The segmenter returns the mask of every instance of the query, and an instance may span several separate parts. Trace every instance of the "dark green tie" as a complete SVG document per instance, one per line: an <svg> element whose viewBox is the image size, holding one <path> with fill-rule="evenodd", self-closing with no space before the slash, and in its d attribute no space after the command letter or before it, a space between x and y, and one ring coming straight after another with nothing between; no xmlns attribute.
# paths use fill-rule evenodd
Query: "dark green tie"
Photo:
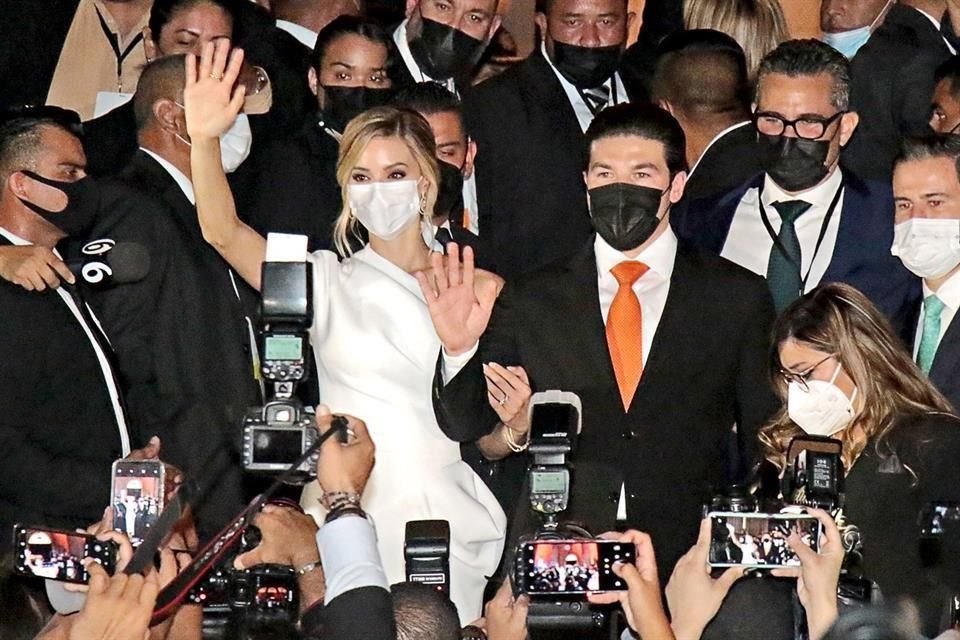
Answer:
<svg viewBox="0 0 960 640"><path fill-rule="evenodd" d="M772 205L780 215L781 225L777 238L778 242L772 247L768 261L767 274L768 285L774 300L777 314L802 294L802 279L800 271L801 259L801 246L796 233L795 224L797 218L811 207L810 203L800 200L776 202Z"/></svg>

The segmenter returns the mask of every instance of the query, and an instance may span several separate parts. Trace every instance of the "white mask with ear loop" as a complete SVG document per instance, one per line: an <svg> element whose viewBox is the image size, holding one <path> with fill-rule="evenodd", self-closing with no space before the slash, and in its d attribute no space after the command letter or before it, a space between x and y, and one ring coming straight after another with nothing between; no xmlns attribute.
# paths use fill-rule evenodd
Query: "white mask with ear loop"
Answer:
<svg viewBox="0 0 960 640"><path fill-rule="evenodd" d="M858 393L856 388L850 398L834 383L841 369L839 361L830 381L811 380L806 383L807 391L798 382L790 382L788 386L788 398L787 407L788 417L809 435L831 436L847 427L856 414L852 403Z"/></svg>
<svg viewBox="0 0 960 640"><path fill-rule="evenodd" d="M391 240L395 238L421 214L421 199L418 180L404 180L358 183L348 184L348 199L351 211L360 223L372 234L383 240Z"/></svg>
<svg viewBox="0 0 960 640"><path fill-rule="evenodd" d="M247 114L239 113L230 128L220 136L220 149L221 163L225 173L233 173L249 155L252 147L252 132ZM175 134L178 139L186 145L191 146L191 142L179 134ZM185 109L183 105L175 102L180 108Z"/></svg>

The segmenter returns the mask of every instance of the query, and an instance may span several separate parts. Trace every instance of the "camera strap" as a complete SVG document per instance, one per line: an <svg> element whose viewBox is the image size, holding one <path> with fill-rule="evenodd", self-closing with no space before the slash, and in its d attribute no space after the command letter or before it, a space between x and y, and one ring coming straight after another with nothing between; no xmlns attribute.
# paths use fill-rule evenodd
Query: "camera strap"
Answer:
<svg viewBox="0 0 960 640"><path fill-rule="evenodd" d="M183 570L158 594L151 621L151 626L161 623L172 615L189 593L230 551L235 549L242 539L242 534L252 520L254 516L281 486L297 476L300 465L306 461L332 436L336 434L342 437L347 434L347 420L341 416L334 416L330 429L324 433L282 474L273 482L267 490L253 499L249 505L199 551L191 563ZM161 540L165 537L165 533L159 534ZM150 555L151 561L156 549ZM146 546L146 541L141 548Z"/></svg>

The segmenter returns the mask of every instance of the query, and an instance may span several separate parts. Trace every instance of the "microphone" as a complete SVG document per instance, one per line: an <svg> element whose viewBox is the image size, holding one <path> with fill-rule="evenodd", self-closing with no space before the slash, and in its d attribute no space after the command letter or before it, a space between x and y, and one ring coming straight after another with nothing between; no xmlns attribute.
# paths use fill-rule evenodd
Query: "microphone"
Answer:
<svg viewBox="0 0 960 640"><path fill-rule="evenodd" d="M111 239L99 239L87 243L81 248L82 258L66 261L67 267L84 283L93 287L104 288L112 286L139 282L148 274L151 264L150 254L146 247L136 242L116 242Z"/></svg>

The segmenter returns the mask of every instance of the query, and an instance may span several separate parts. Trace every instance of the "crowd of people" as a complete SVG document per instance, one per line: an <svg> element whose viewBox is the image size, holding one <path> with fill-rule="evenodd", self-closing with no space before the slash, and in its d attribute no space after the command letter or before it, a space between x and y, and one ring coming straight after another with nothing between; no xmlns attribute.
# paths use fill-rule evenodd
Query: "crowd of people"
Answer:
<svg viewBox="0 0 960 640"><path fill-rule="evenodd" d="M637 548L636 562L612 567L629 589L588 595L590 607L612 614L610 628L645 639L741 638L839 637L850 598L840 574L911 610L892 619L932 638L960 620L960 532L940 531L943 553L933 560L920 543L919 514L960 501L960 241L960 3L955 0L820 0L822 39L793 39L778 0L645 0L641 17L627 0L536 0L534 50L522 60L503 19L510 0L56 0L42 11L31 0L7 0L0 23L0 309L0 529L0 552L16 565L12 524L84 529L121 549L114 575L85 560L89 586L35 585L11 574L0 581L2 624L42 638L199 638L202 607L186 602L152 616L160 592L265 486L242 466L242 418L272 396L262 377L259 308L263 265L295 236L304 236L312 278L309 378L295 390L326 432L334 413L350 416L349 438L322 445L316 475L292 505L268 505L254 518L262 539L233 562L239 570L282 564L299 587L299 631L287 620L289 637L450 639L480 633L493 640L526 639L531 601L508 580L517 543L539 529L527 499L532 395L549 389L574 392L583 406L567 520ZM819 544L788 530L732 535L719 546L703 508L710 495L788 470L790 443L805 434L840 441L843 497L833 514L810 508L823 530ZM191 507L162 546L156 570L123 571L161 511L134 490L111 506L111 463L123 459L164 461L170 482L189 480ZM406 580L404 537L408 521L441 519L449 524L449 598ZM724 547L730 566L771 558L796 560L760 580L745 580L742 565L711 572L711 545ZM538 570L545 585L591 590L588 565ZM261 637L252 621L236 637Z"/></svg>

